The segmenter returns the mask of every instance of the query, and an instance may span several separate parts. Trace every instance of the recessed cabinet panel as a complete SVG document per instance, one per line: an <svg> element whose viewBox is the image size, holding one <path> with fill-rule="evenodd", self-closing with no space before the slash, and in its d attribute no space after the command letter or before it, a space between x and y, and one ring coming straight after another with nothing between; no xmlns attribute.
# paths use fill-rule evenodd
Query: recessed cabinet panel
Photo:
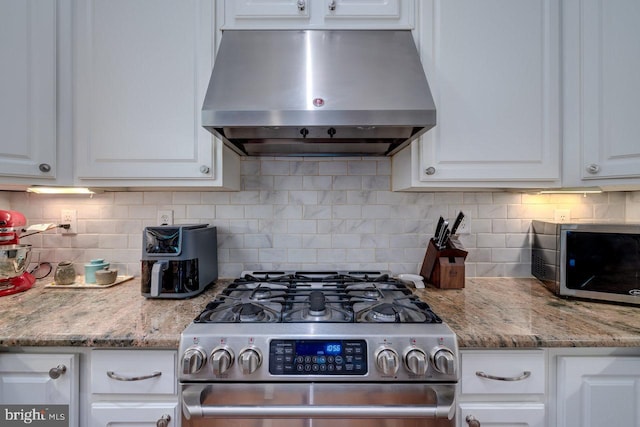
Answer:
<svg viewBox="0 0 640 427"><path fill-rule="evenodd" d="M546 381L545 354L541 351L504 351L500 352L488 351L480 351L476 352L463 352L461 356L462 375L461 380L461 394L544 394Z"/></svg>
<svg viewBox="0 0 640 427"><path fill-rule="evenodd" d="M423 136L417 153L419 160L414 166L414 186L508 186L525 187L531 185L558 183L560 178L560 85L560 4L552 0L534 1L491 0L479 2L472 0L433 0L421 4L425 22L421 27L420 51L437 109L437 125Z"/></svg>
<svg viewBox="0 0 640 427"><path fill-rule="evenodd" d="M127 401L123 402L105 402L93 403L91 406L91 426L96 427L155 427L162 424L162 420L168 420L168 426L176 426L180 424L180 414L177 402L148 402Z"/></svg>
<svg viewBox="0 0 640 427"><path fill-rule="evenodd" d="M457 415L460 421L459 427L467 427L472 425L473 420L477 421L479 426L486 427L545 427L545 409L544 404L540 403L460 403Z"/></svg>
<svg viewBox="0 0 640 427"><path fill-rule="evenodd" d="M48 404L63 405L69 405L69 427L78 427L79 398L78 357L73 354L36 354L22 353L16 354L0 353L0 403L5 404L44 405Z"/></svg>
<svg viewBox="0 0 640 427"><path fill-rule="evenodd" d="M140 393L149 395L154 394L176 394L177 381L175 376L176 358L176 351L148 350L95 350L92 354L91 376L93 393L124 394Z"/></svg>
<svg viewBox="0 0 640 427"><path fill-rule="evenodd" d="M587 180L617 177L640 177L640 102L640 85L637 80L640 73L640 45L639 41L640 3L635 0L606 1L602 0L581 0L582 26L580 45L581 66L579 76L581 83L582 121L582 179Z"/></svg>
<svg viewBox="0 0 640 427"><path fill-rule="evenodd" d="M564 356L558 358L557 391L558 396L557 409L557 427L564 427L636 426L640 425L640 414L637 410L640 406L640 357L576 357Z"/></svg>
<svg viewBox="0 0 640 427"><path fill-rule="evenodd" d="M5 176L52 179L56 177L56 1L14 0L0 2L0 58L2 58L2 76L0 80L0 127L2 134L0 141L0 175Z"/></svg>
<svg viewBox="0 0 640 427"><path fill-rule="evenodd" d="M76 86L75 139L77 176L82 179L125 178L210 178L216 176L212 136L200 126L200 111L213 63L214 4L212 0L145 0L132 2L127 0L89 0L76 3L76 34L74 39L76 59Z"/></svg>

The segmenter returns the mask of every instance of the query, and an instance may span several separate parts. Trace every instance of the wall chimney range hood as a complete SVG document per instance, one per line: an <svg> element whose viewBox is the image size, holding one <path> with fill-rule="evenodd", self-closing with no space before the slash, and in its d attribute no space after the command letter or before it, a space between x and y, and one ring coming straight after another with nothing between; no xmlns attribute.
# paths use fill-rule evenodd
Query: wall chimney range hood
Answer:
<svg viewBox="0 0 640 427"><path fill-rule="evenodd" d="M436 124L435 106L410 30L225 30L223 34L202 109L202 125L241 155L260 156L381 156L394 154Z"/></svg>

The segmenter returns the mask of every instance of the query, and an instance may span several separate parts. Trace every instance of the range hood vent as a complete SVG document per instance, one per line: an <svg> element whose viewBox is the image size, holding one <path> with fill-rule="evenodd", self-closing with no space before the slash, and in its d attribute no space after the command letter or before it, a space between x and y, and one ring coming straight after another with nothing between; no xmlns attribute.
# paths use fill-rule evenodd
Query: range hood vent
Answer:
<svg viewBox="0 0 640 427"><path fill-rule="evenodd" d="M370 30L225 30L223 35L202 109L202 125L240 154L251 156L381 156L394 154L436 124L435 105L410 31Z"/></svg>

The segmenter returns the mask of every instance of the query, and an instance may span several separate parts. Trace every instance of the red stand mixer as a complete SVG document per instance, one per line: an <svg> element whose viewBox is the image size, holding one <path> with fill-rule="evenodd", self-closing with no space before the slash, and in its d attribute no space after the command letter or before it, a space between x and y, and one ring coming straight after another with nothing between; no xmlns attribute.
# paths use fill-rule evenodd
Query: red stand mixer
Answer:
<svg viewBox="0 0 640 427"><path fill-rule="evenodd" d="M19 212L8 210L0 210L0 296L10 295L30 289L36 281L35 277L27 271L29 265L31 254L31 245L23 244L19 244L19 235L23 230L27 222L25 216Z"/></svg>

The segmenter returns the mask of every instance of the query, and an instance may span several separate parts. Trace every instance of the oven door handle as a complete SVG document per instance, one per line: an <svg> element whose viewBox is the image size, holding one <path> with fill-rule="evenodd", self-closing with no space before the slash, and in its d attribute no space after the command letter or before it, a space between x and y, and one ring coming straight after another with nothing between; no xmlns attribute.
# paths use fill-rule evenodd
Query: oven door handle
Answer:
<svg viewBox="0 0 640 427"><path fill-rule="evenodd" d="M317 405L313 404L283 405L201 405L202 388L194 387L185 387L182 392L183 411L186 419L197 418L241 418L245 419L268 418L294 418L298 419L315 418L324 419L347 418L367 419L382 418L413 418L452 419L455 413L455 387L447 387L437 388L438 403L434 405Z"/></svg>

